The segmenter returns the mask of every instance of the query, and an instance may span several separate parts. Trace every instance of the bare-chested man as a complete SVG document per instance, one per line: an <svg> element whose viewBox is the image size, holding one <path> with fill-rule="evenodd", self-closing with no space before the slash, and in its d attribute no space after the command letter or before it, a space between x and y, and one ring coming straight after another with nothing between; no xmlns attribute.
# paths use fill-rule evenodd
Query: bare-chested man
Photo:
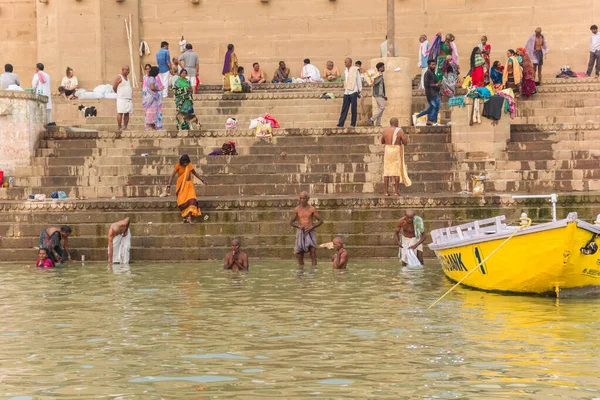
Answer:
<svg viewBox="0 0 600 400"><path fill-rule="evenodd" d="M129 263L130 255L130 249L131 239L129 230L130 218L128 217L110 225L108 233L108 260L110 264L116 263L127 264Z"/></svg>
<svg viewBox="0 0 600 400"><path fill-rule="evenodd" d="M241 241L238 239L234 239L231 244L232 246L232 251L227 253L224 259L224 269L229 269L235 271L249 271L249 264L248 257L246 253L241 251Z"/></svg>
<svg viewBox="0 0 600 400"><path fill-rule="evenodd" d="M534 79L537 72L538 75L538 79L540 86L542 83L542 67L544 63L544 58L548 51L547 44L545 37L542 33L541 27L535 28L535 33L530 37L525 46L527 52L530 57L533 64L534 70Z"/></svg>
<svg viewBox="0 0 600 400"><path fill-rule="evenodd" d="M332 257L333 269L346 269L348 261L348 253L344 247L343 238L338 236L333 239L333 245L336 250Z"/></svg>
<svg viewBox="0 0 600 400"><path fill-rule="evenodd" d="M390 127L384 129L381 142L385 147L384 152L384 192L385 196L389 196L389 183L390 177L393 177L395 189L395 196L399 196L399 189L401 180L407 187L412 184L405 169L404 156L404 147L408 142L407 136L399 126L398 118L393 117L390 121Z"/></svg>
<svg viewBox="0 0 600 400"><path fill-rule="evenodd" d="M295 252L297 255L299 266L304 266L304 254L310 252L313 266L317 266L317 260L316 249L317 245L315 229L323 224L323 220L319 215L316 209L308 204L310 197L306 190L299 194L300 204L294 209L294 213L290 221L290 225L297 229L296 236ZM313 223L316 219L316 224Z"/></svg>
<svg viewBox="0 0 600 400"><path fill-rule="evenodd" d="M414 210L409 209L405 211L405 216L399 219L395 232L395 238L397 243L401 250L401 258L403 267L407 265L407 253L403 246L407 246L409 250L417 250L417 257L423 265L423 245L422 245L426 238L423 221L421 217L415 216Z"/></svg>

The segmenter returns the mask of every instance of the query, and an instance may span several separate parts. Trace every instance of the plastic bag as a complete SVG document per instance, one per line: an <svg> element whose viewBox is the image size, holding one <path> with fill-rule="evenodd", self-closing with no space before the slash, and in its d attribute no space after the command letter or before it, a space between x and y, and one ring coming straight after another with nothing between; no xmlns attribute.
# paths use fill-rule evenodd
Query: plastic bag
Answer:
<svg viewBox="0 0 600 400"><path fill-rule="evenodd" d="M226 124L226 129L237 129L237 119L231 117L227 119Z"/></svg>
<svg viewBox="0 0 600 400"><path fill-rule="evenodd" d="M272 137L272 128L270 123L268 122L259 122L256 128L256 137Z"/></svg>
<svg viewBox="0 0 600 400"><path fill-rule="evenodd" d="M472 79L471 76L466 76L462 84L462 88L466 89L467 88L470 86L471 86Z"/></svg>
<svg viewBox="0 0 600 400"><path fill-rule="evenodd" d="M280 128L280 126L277 120L272 116L267 113L263 118L266 122L270 122L272 128Z"/></svg>
<svg viewBox="0 0 600 400"><path fill-rule="evenodd" d="M257 119L252 119L250 122L249 129L256 129L257 125L258 126L259 121L258 117Z"/></svg>
<svg viewBox="0 0 600 400"><path fill-rule="evenodd" d="M230 84L231 92L234 93L241 93L242 91L242 85L240 79L238 75L234 75L230 76Z"/></svg>

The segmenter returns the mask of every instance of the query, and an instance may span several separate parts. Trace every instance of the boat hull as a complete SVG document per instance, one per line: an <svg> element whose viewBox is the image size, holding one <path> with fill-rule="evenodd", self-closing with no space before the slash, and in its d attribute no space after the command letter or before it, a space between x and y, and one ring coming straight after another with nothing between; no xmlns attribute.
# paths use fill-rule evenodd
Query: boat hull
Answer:
<svg viewBox="0 0 600 400"><path fill-rule="evenodd" d="M541 294L556 293L563 290L572 291L578 289L583 290L600 290L600 251L592 255L585 255L580 252L580 248L585 246L595 233L579 226L577 222L568 222L566 226L529 233L520 234L513 237L480 267L464 280L462 284L483 290ZM506 238L492 240L435 250L445 275L452 280L458 282L496 249ZM597 245L599 239L595 238Z"/></svg>

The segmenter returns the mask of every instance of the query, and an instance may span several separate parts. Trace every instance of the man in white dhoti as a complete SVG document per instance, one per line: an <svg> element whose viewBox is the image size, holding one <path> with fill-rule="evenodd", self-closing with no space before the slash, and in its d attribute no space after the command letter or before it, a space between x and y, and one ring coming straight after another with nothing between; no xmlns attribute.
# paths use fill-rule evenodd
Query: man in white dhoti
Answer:
<svg viewBox="0 0 600 400"><path fill-rule="evenodd" d="M50 78L48 74L44 70L44 66L41 62L36 65L36 72L33 77L32 82L32 87L35 93L39 95L48 97L48 101L46 105L47 113L47 125L54 125L52 122L52 104L51 91Z"/></svg>
<svg viewBox="0 0 600 400"><path fill-rule="evenodd" d="M418 259L422 266L424 264L423 255L423 243L427 237L424 228L423 218L415 215L414 210L409 209L405 211L405 216L399 219L397 225L395 232L395 237L397 244L400 248L400 254L399 254L403 266L408 265L408 251L416 251Z"/></svg>
<svg viewBox="0 0 600 400"><path fill-rule="evenodd" d="M304 59L304 66L302 69L300 79L307 83L320 83L324 81L321 77L319 69L316 66L312 65L310 59Z"/></svg>
<svg viewBox="0 0 600 400"><path fill-rule="evenodd" d="M128 264L130 259L131 236L129 230L130 218L128 217L111 225L108 232L108 254L109 264L117 263L124 264Z"/></svg>
<svg viewBox="0 0 600 400"><path fill-rule="evenodd" d="M129 114L133 112L132 91L131 83L128 78L130 71L130 67L126 65L122 67L122 73L118 75L113 84L113 90L117 93L117 98L116 102L118 130L120 131L123 124L123 129L127 130L129 119Z"/></svg>

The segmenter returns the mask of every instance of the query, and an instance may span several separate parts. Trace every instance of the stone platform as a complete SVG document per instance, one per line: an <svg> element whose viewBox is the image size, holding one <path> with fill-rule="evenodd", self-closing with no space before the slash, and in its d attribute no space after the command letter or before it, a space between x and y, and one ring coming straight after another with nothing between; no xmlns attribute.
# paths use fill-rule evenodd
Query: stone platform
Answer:
<svg viewBox="0 0 600 400"><path fill-rule="evenodd" d="M33 249L43 226L71 224L75 231L70 245L89 260L105 260L108 223L129 215L132 219L134 260L188 260L221 258L232 237L240 237L254 258L292 258L294 234L288 223L299 192L307 189L327 222L319 231L320 242L329 241L335 233L344 235L353 254L360 257L394 257L398 251L392 240L395 223L407 207L415 208L425 218L427 230L504 213L513 221L525 210L537 221L550 219L550 207L542 202L512 202L511 193L561 193L561 217L570 211L578 211L582 219L592 221L598 212L600 166L600 120L592 111L600 94L599 81L582 79L575 82L549 81L532 100L520 100L518 116L507 129L506 140L494 154L457 151L453 139L460 124L437 127L404 128L410 138L405 157L414 186L401 189L402 198L383 198L381 128L335 128L342 100L327 101L317 98L324 92L342 90L338 85L266 85L247 95L222 94L219 87L204 87L197 102L197 111L203 121L202 131L177 132L168 123L165 131L114 131L114 101L102 100L92 101L112 116L85 120L68 114L78 102L56 102L63 123L76 123L86 130L56 128L45 133L30 167L18 169L13 188L0 190L0 259L8 261L30 261L36 257ZM192 226L183 223L173 197L160 197L175 164L182 153L189 154L201 175L207 178L208 186L196 185L201 205L209 219ZM282 125L270 140L258 139L243 125L267 112L277 117ZM481 199L462 194L471 190L471 177L485 174L488 197ZM65 191L70 199L39 203L27 201L28 194L57 191ZM239 156L206 156L230 139L236 142ZM233 131L223 129L227 116L239 117L240 129ZM164 109L166 119L174 117L174 107L167 104ZM143 123L141 112L132 119L132 128ZM418 92L414 94L415 108L423 98ZM367 107L361 116L363 123L371 114ZM135 101L137 111L141 111L139 96ZM553 115L543 117L546 107ZM330 252L319 251L322 258ZM88 200L74 200L81 195Z"/></svg>

